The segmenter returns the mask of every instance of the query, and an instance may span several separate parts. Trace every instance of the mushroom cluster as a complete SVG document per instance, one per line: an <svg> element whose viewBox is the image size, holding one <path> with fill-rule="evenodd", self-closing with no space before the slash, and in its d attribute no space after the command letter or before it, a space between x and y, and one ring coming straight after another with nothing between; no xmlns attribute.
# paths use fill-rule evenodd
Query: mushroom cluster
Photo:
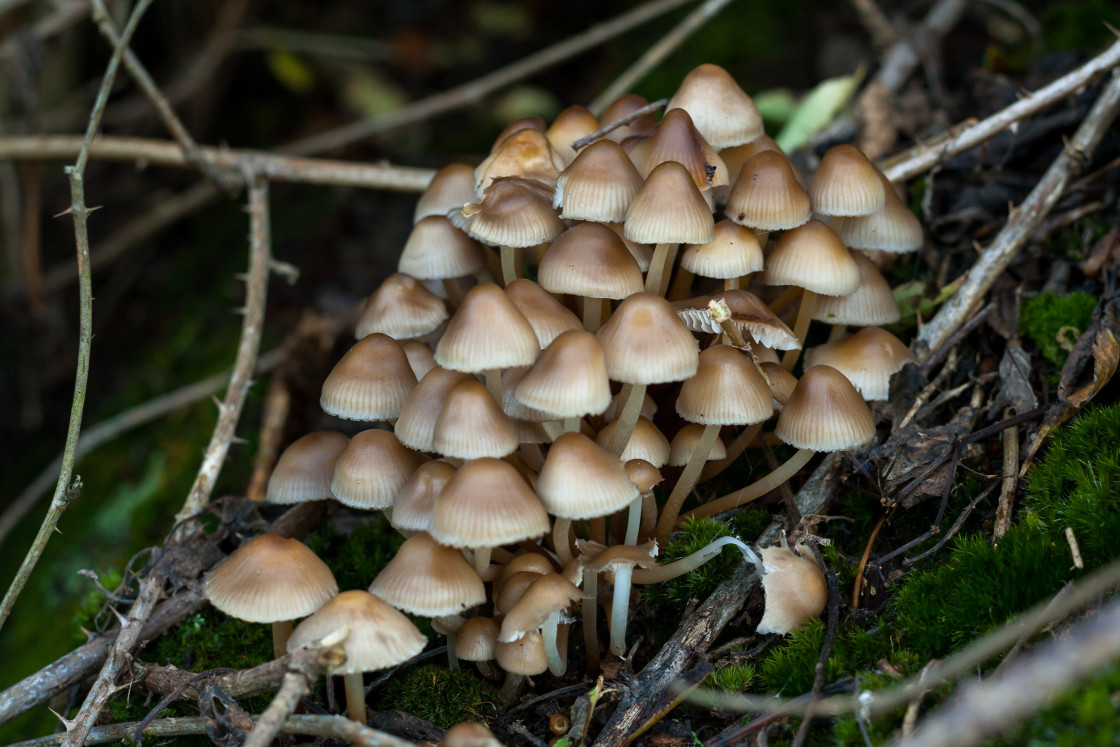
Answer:
<svg viewBox="0 0 1120 747"><path fill-rule="evenodd" d="M764 131L757 108L724 69L703 64L687 75L660 120L633 94L614 102L601 121L580 105L564 110L550 126L535 117L511 122L477 168L455 163L439 171L416 206L414 225L394 273L369 298L355 332L357 341L335 366L322 386L321 406L329 415L370 425L349 439L338 433L311 433L286 449L269 484L268 501L281 503L332 498L355 509L382 511L407 540L368 591L396 609L433 619L453 661L474 661L485 674L504 669L508 696L527 675L565 672L568 626L580 606L589 670L598 669L597 607L606 608L612 654L624 656L631 584L664 581L736 544L765 579L767 632L785 633L824 608L823 578L813 562L784 547L756 553L732 537L672 565L657 565L657 551L684 518L715 515L760 497L798 473L817 452L853 449L871 441L876 431L866 400L887 398L890 376L909 360L907 348L881 327L900 318L890 288L866 251L906 253L922 245L922 228L891 185L857 148L843 144L827 150L812 178L805 178ZM764 434L797 449L785 463L740 489L680 513L699 482L718 475ZM808 351L800 379L793 374L814 321L833 326L827 342ZM341 597L330 612L382 616L367 598ZM324 634L330 624L310 626L291 641ZM770 607L795 598L794 611ZM669 493L658 507L655 485ZM415 648L415 635L394 633Z"/></svg>

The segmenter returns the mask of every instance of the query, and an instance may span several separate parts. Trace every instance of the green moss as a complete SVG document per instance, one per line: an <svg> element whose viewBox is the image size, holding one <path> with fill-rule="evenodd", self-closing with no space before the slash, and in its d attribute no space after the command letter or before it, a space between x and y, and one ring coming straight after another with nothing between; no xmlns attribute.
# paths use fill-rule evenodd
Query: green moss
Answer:
<svg viewBox="0 0 1120 747"><path fill-rule="evenodd" d="M1044 9L1040 19L1046 47L1053 50L1075 50L1092 52L1113 39L1106 23L1120 28L1120 8L1110 0L1067 0Z"/></svg>
<svg viewBox="0 0 1120 747"><path fill-rule="evenodd" d="M756 667L750 663L743 663L715 669L705 682L705 686L718 689L727 692L739 692L748 690L752 685L756 677Z"/></svg>
<svg viewBox="0 0 1120 747"><path fill-rule="evenodd" d="M464 670L450 670L434 666L425 666L410 671L393 679L388 686L384 698L379 707L384 710L397 709L447 728L464 721L489 721L502 709L502 700L494 687L471 672Z"/></svg>
<svg viewBox="0 0 1120 747"><path fill-rule="evenodd" d="M323 525L307 536L305 542L330 568L341 590L366 589L395 554L405 539L390 525L381 512L370 515L369 520L355 526L349 534L342 536L336 534L330 526Z"/></svg>
<svg viewBox="0 0 1120 747"><path fill-rule="evenodd" d="M207 607L161 637L143 656L146 660L163 665L171 664L186 670L199 672L214 668L229 668L244 669L269 661L273 658L271 626L241 621Z"/></svg>
<svg viewBox="0 0 1120 747"><path fill-rule="evenodd" d="M1046 359L1058 366L1063 365L1077 336L1087 328L1097 303L1095 297L1077 291L1066 296L1058 296L1049 292L1044 292L1033 298L1024 300L1021 307L1019 321L1020 333L1037 345Z"/></svg>

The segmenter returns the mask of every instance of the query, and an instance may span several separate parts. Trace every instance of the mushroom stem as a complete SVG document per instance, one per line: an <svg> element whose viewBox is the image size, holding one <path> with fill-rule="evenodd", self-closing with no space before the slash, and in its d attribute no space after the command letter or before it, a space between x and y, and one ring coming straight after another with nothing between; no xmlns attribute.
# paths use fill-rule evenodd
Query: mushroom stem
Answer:
<svg viewBox="0 0 1120 747"><path fill-rule="evenodd" d="M573 558L569 536L570 532L571 520L563 517L556 517L554 521L553 530L553 548L562 567L567 565Z"/></svg>
<svg viewBox="0 0 1120 747"><path fill-rule="evenodd" d="M789 286L770 303L769 307L773 313L780 315L789 304L793 302L798 296L801 290L798 286Z"/></svg>
<svg viewBox="0 0 1120 747"><path fill-rule="evenodd" d="M511 672L507 672L506 678L501 689L500 694L504 701L512 703L521 687L524 680L524 675L515 674Z"/></svg>
<svg viewBox="0 0 1120 747"><path fill-rule="evenodd" d="M689 458L661 513L655 534L658 543L664 545L672 531L682 505L695 486L707 459L718 436L720 425L708 424L704 428L699 441Z"/></svg>
<svg viewBox="0 0 1120 747"><path fill-rule="evenodd" d="M755 439L762 427L762 423L749 426L742 430L738 434L726 447L726 458L717 461L706 463L701 472L700 481L706 481L720 474L733 463L751 443Z"/></svg>
<svg viewBox="0 0 1120 747"><path fill-rule="evenodd" d="M587 332L594 333L598 331L601 324L603 308L603 304L599 298L587 297L583 297L583 324L584 328Z"/></svg>
<svg viewBox="0 0 1120 747"><path fill-rule="evenodd" d="M503 393L501 377L501 371L498 367L485 370L485 377L486 387L496 403L500 406L503 400Z"/></svg>
<svg viewBox="0 0 1120 747"><path fill-rule="evenodd" d="M581 430L581 420L580 416L564 417L563 424L563 432L579 433Z"/></svg>
<svg viewBox="0 0 1120 747"><path fill-rule="evenodd" d="M509 246L501 245L500 250L501 264L503 285L508 287L518 276L518 266L520 263L520 250Z"/></svg>
<svg viewBox="0 0 1120 747"><path fill-rule="evenodd" d="M563 676L566 671L566 659L560 655L557 642L559 619L561 613L557 610L553 610L545 620L540 629L547 657L549 670L556 676Z"/></svg>
<svg viewBox="0 0 1120 747"><path fill-rule="evenodd" d="M461 305L464 294L457 278L443 278L442 284L450 302L452 307L457 309Z"/></svg>
<svg viewBox="0 0 1120 747"><path fill-rule="evenodd" d="M643 494L633 500L630 505L628 510L627 523L624 540L624 544L632 546L636 546L640 527L640 523L644 498L646 494Z"/></svg>
<svg viewBox="0 0 1120 747"><path fill-rule="evenodd" d="M366 709L365 696L362 672L343 675L347 703L348 717L352 720L362 724L366 724Z"/></svg>
<svg viewBox="0 0 1120 747"><path fill-rule="evenodd" d="M620 457L632 435L640 413L646 390L646 384L625 384L622 391L624 403L616 422L614 431L611 437L605 445L605 451Z"/></svg>
<svg viewBox="0 0 1120 747"><path fill-rule="evenodd" d="M746 561L754 565L760 575L764 574L763 564L761 559L753 549L735 537L727 536L718 539L690 555L673 562L650 569L635 569L632 576L632 582L636 584L645 584L658 583L678 577L695 569L719 555L724 547L730 545L737 547Z"/></svg>
<svg viewBox="0 0 1120 747"><path fill-rule="evenodd" d="M678 521L690 518L699 519L714 515L737 507L761 497L790 478L808 462L816 452L809 449L801 449L776 469L761 479L745 487L704 504L685 513Z"/></svg>
<svg viewBox="0 0 1120 747"><path fill-rule="evenodd" d="M667 273L668 258L670 247L676 246L674 244L660 243L656 245L647 274L645 289L648 292L660 295L663 278Z"/></svg>
<svg viewBox="0 0 1120 747"><path fill-rule="evenodd" d="M587 674L593 677L598 675L600 668L600 662L597 632L598 592L597 583L598 573L589 569L584 569L582 588L587 598L582 607L584 640L587 657Z"/></svg>
<svg viewBox="0 0 1120 747"><path fill-rule="evenodd" d="M734 277L725 279L724 284L724 291L739 289L741 286L741 279L738 277ZM749 277L748 275L743 277Z"/></svg>
<svg viewBox="0 0 1120 747"><path fill-rule="evenodd" d="M277 660L282 657L287 653L286 646L287 642L293 630L293 622L290 620L286 620L272 623L272 630L274 649L274 655Z"/></svg>
<svg viewBox="0 0 1120 747"><path fill-rule="evenodd" d="M827 342L835 342L841 339L846 335L847 329L847 325L843 324L836 324L832 326Z"/></svg>
<svg viewBox="0 0 1120 747"><path fill-rule="evenodd" d="M485 579L492 574L489 566L492 548L488 547L473 548L474 556L474 567L479 576ZM496 570L500 571L500 567Z"/></svg>
<svg viewBox="0 0 1120 747"><path fill-rule="evenodd" d="M617 656L622 657L625 651L625 637L628 618L628 610L633 566L629 564L623 564L615 567L614 574L614 585L610 623L610 651Z"/></svg>
<svg viewBox="0 0 1120 747"><path fill-rule="evenodd" d="M459 669L459 662L455 652L456 638L456 634L450 633L446 635L446 643L448 667L449 669L454 671Z"/></svg>
<svg viewBox="0 0 1120 747"><path fill-rule="evenodd" d="M803 346L812 317L817 305L818 294L806 289L803 294L793 332ZM792 371L801 353L801 349L792 349L786 351L781 360L781 366L788 371Z"/></svg>

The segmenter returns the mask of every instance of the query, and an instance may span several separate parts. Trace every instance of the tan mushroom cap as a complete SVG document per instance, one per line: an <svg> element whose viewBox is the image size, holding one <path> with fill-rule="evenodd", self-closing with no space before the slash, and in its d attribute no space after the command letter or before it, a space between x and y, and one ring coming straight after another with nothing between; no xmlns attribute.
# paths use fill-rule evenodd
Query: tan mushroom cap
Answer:
<svg viewBox="0 0 1120 747"><path fill-rule="evenodd" d="M527 571L521 571L511 574L502 585L494 597L495 613L500 616L512 609L532 583L544 574L531 570ZM552 572L551 568L548 572Z"/></svg>
<svg viewBox="0 0 1120 747"><path fill-rule="evenodd" d="M892 290L886 280L875 266L873 262L860 252L850 252L859 270L859 286L855 292L845 296L835 297L823 296L818 298L812 319L832 324L838 324L858 326L893 324L902 317Z"/></svg>
<svg viewBox="0 0 1120 747"><path fill-rule="evenodd" d="M526 552L512 558L503 568L495 585L495 589L500 589L510 577L516 573L523 572L530 572L542 575L554 572L554 567L549 559L545 555L534 552Z"/></svg>
<svg viewBox="0 0 1120 747"><path fill-rule="evenodd" d="M783 409L775 430L775 436L796 448L817 451L838 451L857 447L873 439L875 435L875 425L867 405L847 378L831 366L817 365L805 371Z"/></svg>
<svg viewBox="0 0 1120 747"><path fill-rule="evenodd" d="M728 196L725 214L736 223L767 231L790 229L806 223L812 215L812 207L808 196L797 180L792 166L786 157L776 151L766 150L757 154L742 166Z"/></svg>
<svg viewBox="0 0 1120 747"><path fill-rule="evenodd" d="M291 443L280 456L268 481L265 502L275 504L291 504L331 498L329 487L336 460L346 447L348 440L344 434L328 431L308 433Z"/></svg>
<svg viewBox="0 0 1120 747"><path fill-rule="evenodd" d="M723 330L709 312L709 304L714 300L723 300L731 313L730 323L745 336L768 347L783 350L801 348L801 343L786 324L758 297L746 290L732 289L710 296L703 296L675 302L672 307L689 330L712 334Z"/></svg>
<svg viewBox="0 0 1120 747"><path fill-rule="evenodd" d="M646 179L658 165L667 162L675 162L681 165L689 172L697 189L702 192L712 188L729 184L727 167L711 145L707 142L696 128L690 115L686 110L678 108L667 111L653 134L630 153L640 174Z"/></svg>
<svg viewBox="0 0 1120 747"><path fill-rule="evenodd" d="M831 223L834 229L847 246L854 248L871 249L897 253L911 252L921 248L924 242L923 228L920 221L898 196L893 186L882 173L877 171L886 196L886 204L882 210L866 216L838 217Z"/></svg>
<svg viewBox="0 0 1120 747"><path fill-rule="evenodd" d="M866 401L888 400L891 375L915 358L909 349L894 335L878 327L867 327L844 339L820 345L806 352L806 366L827 365L836 369L849 379Z"/></svg>
<svg viewBox="0 0 1120 747"><path fill-rule="evenodd" d="M532 631L516 641L505 643L499 642L496 648L496 659L500 667L508 673L525 676L531 676L543 673L548 670L548 661L543 639L540 633L536 631Z"/></svg>
<svg viewBox="0 0 1120 747"><path fill-rule="evenodd" d="M686 246L682 254L680 264L682 268L702 277L725 279L744 276L762 270L764 266L763 253L758 241L753 232L725 218L715 224L713 241L705 244L691 244Z"/></svg>
<svg viewBox="0 0 1120 747"><path fill-rule="evenodd" d="M554 573L537 577L515 604L506 613L502 621L498 641L508 643L519 639L529 632L539 629L552 613L565 609L574 601L585 597L582 591L562 575Z"/></svg>
<svg viewBox="0 0 1120 747"><path fill-rule="evenodd" d="M437 329L449 316L445 303L411 276L397 272L385 280L374 294L370 296L356 325L355 335L358 340L374 333L381 333L400 341L423 336Z"/></svg>
<svg viewBox="0 0 1120 747"><path fill-rule="evenodd" d="M701 351L697 373L683 383L675 406L678 414L687 421L707 425L742 425L763 422L773 415L772 397L769 387L750 358L735 348L727 345L716 345Z"/></svg>
<svg viewBox="0 0 1120 747"><path fill-rule="evenodd" d="M423 280L458 277L479 272L486 266L486 251L479 243L456 228L448 217L432 215L421 219L412 230L398 261L398 271Z"/></svg>
<svg viewBox="0 0 1120 747"><path fill-rule="evenodd" d="M601 122L603 126L613 123L648 105L649 101L640 95L634 94L625 94L610 104L601 118ZM649 112L609 132L605 137L610 140L619 143L631 137L643 135L653 130L657 125L657 113Z"/></svg>
<svg viewBox="0 0 1120 747"><path fill-rule="evenodd" d="M652 492L653 488L661 482L663 478L659 470L654 464L642 459L630 459L625 464L626 471L631 480L642 495Z"/></svg>
<svg viewBox="0 0 1120 747"><path fill-rule="evenodd" d="M461 459L474 459L482 457L502 457L515 451L519 445L514 425L497 404L485 386L471 378L458 384L449 392L435 424L432 445L435 451L450 457Z"/></svg>
<svg viewBox="0 0 1120 747"><path fill-rule="evenodd" d="M425 532L429 530L437 496L446 485L455 471L455 467L445 461L435 460L420 465L400 490L393 504L390 520L391 525L399 530Z"/></svg>
<svg viewBox="0 0 1120 747"><path fill-rule="evenodd" d="M640 415L635 424L633 432L619 457L619 461L626 462L636 459L643 460L659 468L667 463L670 450L669 441L651 420L644 415ZM618 422L617 419L611 421L596 435L596 443L605 449L617 427Z"/></svg>
<svg viewBox="0 0 1120 747"><path fill-rule="evenodd" d="M402 341L401 346L418 381L423 379L425 375L437 366L432 350L425 344L416 339Z"/></svg>
<svg viewBox="0 0 1120 747"><path fill-rule="evenodd" d="M427 457L404 446L390 430L371 429L359 433L352 437L349 443L337 460L330 487L332 495L341 503L350 507L371 510L389 508L402 487L421 464L428 461Z"/></svg>
<svg viewBox="0 0 1120 747"><path fill-rule="evenodd" d="M453 388L464 381L472 380L470 374L458 371L451 371L437 366L428 372L415 388L401 409L395 428L395 434L402 443L412 449L429 452L435 451L433 443L436 424L448 395Z"/></svg>
<svg viewBox="0 0 1120 747"><path fill-rule="evenodd" d="M694 450L698 447L704 432L705 426L698 424L690 423L683 426L674 436L670 443L670 456L668 462L668 466L683 467L688 463ZM706 461L717 461L727 457L726 447L721 439L717 438L711 450L706 458Z"/></svg>
<svg viewBox="0 0 1120 747"><path fill-rule="evenodd" d="M287 651L292 652L301 647L312 644L346 627L349 631L341 643L346 655L345 663L331 670L331 674L353 674L376 671L395 666L419 654L425 647L427 639L406 616L387 603L366 591L352 590L340 593L321 607L317 612L300 623L292 633L287 643Z"/></svg>
<svg viewBox="0 0 1120 747"><path fill-rule="evenodd" d="M583 329L578 317L559 302L556 298L533 281L525 278L518 278L505 287L505 293L513 304L526 318L536 335L541 349L545 348L558 336L565 331Z"/></svg>
<svg viewBox="0 0 1120 747"><path fill-rule="evenodd" d="M537 482L537 492L551 515L572 519L585 519L607 515L630 505L640 494L630 481L623 465L615 456L607 452L586 436L578 433L563 433L551 446Z"/></svg>
<svg viewBox="0 0 1120 747"><path fill-rule="evenodd" d="M430 617L458 614L486 601L485 588L477 573L458 550L438 544L428 533L420 533L406 540L393 558L371 583L369 591L383 599L396 608L415 615Z"/></svg>
<svg viewBox="0 0 1120 747"><path fill-rule="evenodd" d="M464 661L483 662L495 659L495 652L500 626L492 617L477 616L468 619L459 630L456 636L454 651L457 659Z"/></svg>
<svg viewBox="0 0 1120 747"><path fill-rule="evenodd" d="M644 283L641 269L620 238L610 229L595 223L580 223L565 231L555 238L545 253L538 270L538 281L541 287L552 293L569 294L591 298L622 299L643 289Z"/></svg>
<svg viewBox="0 0 1120 747"><path fill-rule="evenodd" d="M545 133L555 152L565 164L571 164L577 155L576 149L572 148L572 143L598 130L600 126L598 119L585 107L581 105L573 105L559 113Z"/></svg>
<svg viewBox="0 0 1120 747"><path fill-rule="evenodd" d="M650 266L655 249L655 245L645 244L632 241L625 236L625 225L620 222L602 223L622 240L627 249L638 264L643 273L647 272Z"/></svg>
<svg viewBox="0 0 1120 747"><path fill-rule="evenodd" d="M475 191L478 196L482 197L495 180L504 177L513 177L535 181L550 188L555 185L558 174L566 166L566 162L553 148L546 135L532 128L527 128L516 131L505 138L475 170Z"/></svg>
<svg viewBox="0 0 1120 747"><path fill-rule="evenodd" d="M702 244L714 239L714 220L708 205L685 168L676 162L666 161L652 170L630 205L625 218L625 237L640 244L675 243Z"/></svg>
<svg viewBox="0 0 1120 747"><path fill-rule="evenodd" d="M471 372L489 369L528 365L534 362L541 348L531 325L512 303L500 287L492 283L482 283L473 287L465 296L459 308L452 317L435 350L435 360L445 369Z"/></svg>
<svg viewBox="0 0 1120 747"><path fill-rule="evenodd" d="M554 207L560 208L562 218L610 222L622 222L631 203L642 183L643 179L622 147L610 140L602 140L585 147L559 176L553 202Z"/></svg>
<svg viewBox="0 0 1120 747"><path fill-rule="evenodd" d="M501 743L495 738L490 730L484 724L473 722L464 722L451 727L440 741L438 747L502 747Z"/></svg>
<svg viewBox="0 0 1120 747"><path fill-rule="evenodd" d="M503 396L502 409L512 420L536 424L557 420L554 416L523 404L515 395L516 389L524 375L528 372L530 366L524 366L507 369L502 375L502 384Z"/></svg>
<svg viewBox="0 0 1120 747"><path fill-rule="evenodd" d="M264 534L249 540L212 571L204 583L203 593L215 608L233 617L250 622L269 623L290 620L310 615L339 591L329 567L301 542L271 534Z"/></svg>
<svg viewBox="0 0 1120 747"><path fill-rule="evenodd" d="M493 182L479 204L469 203L462 208L462 215L468 218L467 228L471 235L489 244L516 247L531 247L549 241L564 229L564 225L552 206L552 190L532 181L515 177L504 177Z"/></svg>
<svg viewBox="0 0 1120 747"><path fill-rule="evenodd" d="M436 173L418 201L414 213L414 224L431 215L447 216L448 211L461 209L463 205L475 199L474 180L474 168L464 163L454 163L443 167Z"/></svg>
<svg viewBox="0 0 1120 747"><path fill-rule="evenodd" d="M564 332L553 341L521 379L514 394L524 405L558 418L581 416L600 413L610 404L611 394L603 347L593 334L580 330Z"/></svg>
<svg viewBox="0 0 1120 747"><path fill-rule="evenodd" d="M827 604L828 596L826 581L815 561L811 558L797 555L787 548L771 547L762 550L760 555L768 571L762 577L765 600L765 611L756 631L761 634L774 633L785 635L809 619L820 616Z"/></svg>
<svg viewBox="0 0 1120 747"><path fill-rule="evenodd" d="M469 462L459 469L437 498L431 532L438 541L449 546L461 548L494 547L542 536L550 530L550 524L545 508L514 467L498 459L484 458Z"/></svg>
<svg viewBox="0 0 1120 747"><path fill-rule="evenodd" d="M735 182L744 165L758 154L764 151L774 151L784 156L784 152L770 136L763 135L756 140L739 145L720 149L720 155L727 166L732 184Z"/></svg>
<svg viewBox="0 0 1120 747"><path fill-rule="evenodd" d="M814 209L819 214L833 216L849 216L868 215L881 211L886 205L886 196L884 187L874 167L863 153L857 147L847 144L832 146L823 156L808 192Z"/></svg>
<svg viewBox="0 0 1120 747"><path fill-rule="evenodd" d="M728 72L719 66L705 62L688 73L667 105L669 111L680 108L688 111L696 127L712 146L720 149L735 146L756 140L764 135L762 117L751 98L743 91Z"/></svg>
<svg viewBox="0 0 1120 747"><path fill-rule="evenodd" d="M684 380L694 374L698 363L699 350L698 343L675 313L669 302L657 295L645 292L633 294L624 300L597 333L606 355L607 369L611 379L629 384L653 384Z"/></svg>
<svg viewBox="0 0 1120 747"><path fill-rule="evenodd" d="M333 368L323 384L320 405L326 413L344 419L368 422L396 418L417 382L408 359L400 345L387 335L374 333L358 341Z"/></svg>
<svg viewBox="0 0 1120 747"><path fill-rule="evenodd" d="M789 371L784 368L776 361L763 361L760 365L760 369L768 378L772 391L776 390L780 397L775 395L775 408L780 411L784 406L797 384L797 378Z"/></svg>
<svg viewBox="0 0 1120 747"><path fill-rule="evenodd" d="M584 568L597 572L613 572L614 568L623 565L635 566L644 569L650 569L657 565L654 557L657 551L656 543L650 542L638 546L620 545L605 547L596 543L580 541L578 545L581 552L581 561Z"/></svg>
<svg viewBox="0 0 1120 747"><path fill-rule="evenodd" d="M859 269L851 254L832 230L819 220L812 220L803 225L783 233L767 256L763 282L769 285L788 285L800 287L821 295L830 296L843 296L854 292L859 286Z"/></svg>
<svg viewBox="0 0 1120 747"><path fill-rule="evenodd" d="M543 134L547 130L548 124L541 116L529 115L516 118L509 122L494 140L491 146L490 153L492 154L497 151L503 142L512 135L522 130L529 129L535 130Z"/></svg>

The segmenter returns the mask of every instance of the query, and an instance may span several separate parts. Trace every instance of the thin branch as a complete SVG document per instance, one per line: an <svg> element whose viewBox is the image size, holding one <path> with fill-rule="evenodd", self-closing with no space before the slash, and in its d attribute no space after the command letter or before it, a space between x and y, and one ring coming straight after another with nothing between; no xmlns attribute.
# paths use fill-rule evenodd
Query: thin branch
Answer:
<svg viewBox="0 0 1120 747"><path fill-rule="evenodd" d="M90 5L89 0L75 0L58 7L48 14L37 20L28 31L28 35L40 43L53 36L62 32L81 21L90 11ZM23 52L24 39L22 33L14 33L0 44L0 59L13 57Z"/></svg>
<svg viewBox="0 0 1120 747"><path fill-rule="evenodd" d="M75 164L67 169L71 194L70 211L74 224L80 292L79 343L74 392L60 472L51 504L33 544L0 604L0 630L8 618L66 507L80 488L80 480L75 486L71 483L86 395L93 330L92 309L92 280L89 260L88 211L85 203L83 178L91 144L98 130L123 53L123 47L132 36L151 0L139 0L130 17L121 39L122 45L115 49L104 75Z"/></svg>
<svg viewBox="0 0 1120 747"><path fill-rule="evenodd" d="M292 656L288 658L279 690L269 705L261 715L244 741L244 747L268 747L281 729L283 724L293 713L301 698L309 694L316 680L346 660L346 654L340 643L348 633L348 629L344 628L341 632L333 633L313 647L314 656Z"/></svg>
<svg viewBox="0 0 1120 747"><path fill-rule="evenodd" d="M730 0L707 0L683 18L671 31L650 47L628 68L589 104L588 109L597 117L601 115L613 101L628 92L632 87L685 41L689 36L726 6Z"/></svg>
<svg viewBox="0 0 1120 747"><path fill-rule="evenodd" d="M669 100L667 97L647 104L627 114L591 133L571 143L572 150L578 150L597 141L614 130L624 126L637 119L654 112L658 112L666 106Z"/></svg>
<svg viewBox="0 0 1120 747"><path fill-rule="evenodd" d="M250 257L244 318L238 350L226 397L219 407L219 418L194 484L176 518L177 524L199 513L209 501L210 496L235 434L235 430L249 389L259 350L264 321L271 256L270 237L270 225L267 182L258 177L249 187L250 234Z"/></svg>
<svg viewBox="0 0 1120 747"><path fill-rule="evenodd" d="M273 181L380 189L407 192L419 192L425 189L435 170L378 163L374 164L279 155L260 151L240 150L202 146L199 150L203 158L220 170L236 170ZM177 143L161 140L101 136L94 141L89 156L95 159L131 162L175 168L194 168ZM80 148L81 141L74 136L63 135L0 138L0 160L63 160L71 158Z"/></svg>
<svg viewBox="0 0 1120 747"><path fill-rule="evenodd" d="M393 112L352 123L296 142L285 148L285 153L306 154L334 150L359 140L399 129L447 112L480 102L484 97L505 86L532 75L611 39L657 17L686 4L689 0L652 0L614 18L591 27L568 39L541 50L505 67L482 76L464 84L413 103Z"/></svg>
<svg viewBox="0 0 1120 747"><path fill-rule="evenodd" d="M1093 151L1120 111L1120 72L1113 72L1112 76L1068 145L1051 165L1035 187L1018 208L1014 209L1006 224L969 272L964 283L948 300L932 320L920 330L914 346L919 359L946 340L968 317L973 307L979 303L990 287L1063 194L1066 186L1089 162ZM1120 40L1110 48L1114 64L1120 63Z"/></svg>
<svg viewBox="0 0 1120 747"><path fill-rule="evenodd" d="M1083 65L1016 103L973 125L969 126L944 140L917 146L880 164L884 174L892 181L904 180L922 173L951 157L975 147L1026 118L1075 93L1102 74L1120 65L1120 41L1116 41L1106 50Z"/></svg>

